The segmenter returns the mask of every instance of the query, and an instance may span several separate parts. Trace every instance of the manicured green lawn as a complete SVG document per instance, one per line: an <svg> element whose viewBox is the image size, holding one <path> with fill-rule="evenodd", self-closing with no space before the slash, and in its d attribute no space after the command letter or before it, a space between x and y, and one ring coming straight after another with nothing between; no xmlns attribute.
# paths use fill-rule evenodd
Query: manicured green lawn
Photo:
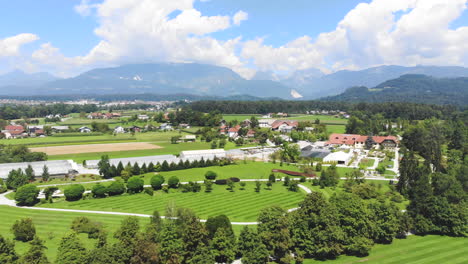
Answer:
<svg viewBox="0 0 468 264"><path fill-rule="evenodd" d="M232 177L236 177L242 179L267 179L270 174L272 169L282 169L286 170L299 171L297 167L293 165L288 165L284 164L282 168L279 163L275 164L271 163L255 162L249 162L245 163L239 160L237 165L232 165L220 167L221 166L216 166L205 168L196 168L184 170L177 171L163 172L159 173L167 179L172 176L177 176L182 182L189 181L200 181L205 179L204 175L208 171L215 171L218 175L218 179L226 179ZM276 173L277 178L286 176L287 175ZM149 179L147 182L149 183Z"/></svg>
<svg viewBox="0 0 468 264"><path fill-rule="evenodd" d="M91 214L82 214L62 212L55 212L34 210L17 208L5 206L0 206L0 217L1 221L0 230L0 234L5 237L12 239L13 236L10 230L11 227L16 220L24 218L31 218L36 228L38 236L45 241L45 245L47 248L47 255L51 261L55 260L57 249L61 239L70 229L73 219L79 216L85 216L95 221L101 222L109 233L108 239L112 242L113 240L113 234L118 228L124 216ZM15 245L18 253L22 254L29 249L29 244L27 243L16 241ZM80 235L82 242L89 248L93 248L97 240L88 239L86 235ZM140 222L142 226L147 224L148 219L142 218Z"/></svg>
<svg viewBox="0 0 468 264"><path fill-rule="evenodd" d="M253 116L254 116L258 119L261 119L261 115L251 114L253 115L249 115L241 114L243 115L229 114L225 114L224 116L223 114L223 119L228 122L231 121L236 120L240 122L244 121L245 119L249 119Z"/></svg>
<svg viewBox="0 0 468 264"><path fill-rule="evenodd" d="M285 118L279 118L282 119L288 119L300 121L314 121L319 118L321 124L346 124L348 120L343 118L337 118L333 116L327 115L292 115L291 117Z"/></svg>
<svg viewBox="0 0 468 264"><path fill-rule="evenodd" d="M345 125L335 125L327 124L326 126L327 132L332 133L341 133L339 134L345 133Z"/></svg>
<svg viewBox="0 0 468 264"><path fill-rule="evenodd" d="M189 208L193 210L200 217L204 219L221 214L225 214L233 221L256 221L259 211L264 208L273 205L278 205L285 208L290 208L297 207L298 204L305 196L303 192L290 192L280 183L275 183L271 190L266 190L265 184L262 184L262 190L258 193L254 191L255 183L248 182L244 190L240 190L240 185L236 182L236 187L234 192L227 190L227 186L213 185L213 191L209 193L204 192L204 187L200 193L184 193L172 188L168 194L158 190L153 197L146 194L127 195L97 199L82 200L74 202L70 202L59 200L51 204L42 204L41 207L62 208L84 210L109 211L150 214L155 210L163 212L168 205L173 204L178 207Z"/></svg>
<svg viewBox="0 0 468 264"><path fill-rule="evenodd" d="M429 236L410 236L405 239L395 239L392 244L386 245L375 245L370 252L369 256L360 258L349 256L340 256L337 260L321 261L308 259L303 262L305 264L326 263L334 264L369 263L384 264L388 263L397 264L401 263L410 264L437 264L441 263L448 264L468 263L468 257L467 251L468 245L468 238L458 238L443 236L427 235Z"/></svg>
<svg viewBox="0 0 468 264"><path fill-rule="evenodd" d="M370 167L371 167L375 164L375 160L373 159L362 159L360 163L360 165L364 166L365 168Z"/></svg>

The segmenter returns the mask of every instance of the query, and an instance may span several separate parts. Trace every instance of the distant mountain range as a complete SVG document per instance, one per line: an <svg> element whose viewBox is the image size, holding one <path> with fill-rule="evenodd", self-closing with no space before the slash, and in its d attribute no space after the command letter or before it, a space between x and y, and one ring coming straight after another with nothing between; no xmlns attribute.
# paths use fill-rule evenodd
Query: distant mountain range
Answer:
<svg viewBox="0 0 468 264"><path fill-rule="evenodd" d="M250 80L246 80L228 68L204 64L188 63L154 63L152 64L130 64L117 67L96 69L83 73L73 78L59 79L47 73L28 74L18 71L0 76L0 95L65 95L94 94L98 95L111 94L156 94L160 95L179 94L191 94L199 96L227 97L232 96L247 95L257 97L276 97L286 99L315 99L323 97L337 95L344 92L347 88L356 86L375 87L384 82L409 74L421 74L438 78L468 77L468 68L459 67L425 66L408 67L398 66L381 66L358 71L350 71L346 70L328 74L316 69L309 69L295 72L290 75L286 76L269 72L259 72Z"/></svg>
<svg viewBox="0 0 468 264"><path fill-rule="evenodd" d="M448 78L437 78L429 76L416 74L408 74L395 79L386 81L372 88L368 88L363 86L349 88L343 93L339 95L324 98L321 100L332 101L361 102L409 102L418 103L437 104L468 105L468 77Z"/></svg>

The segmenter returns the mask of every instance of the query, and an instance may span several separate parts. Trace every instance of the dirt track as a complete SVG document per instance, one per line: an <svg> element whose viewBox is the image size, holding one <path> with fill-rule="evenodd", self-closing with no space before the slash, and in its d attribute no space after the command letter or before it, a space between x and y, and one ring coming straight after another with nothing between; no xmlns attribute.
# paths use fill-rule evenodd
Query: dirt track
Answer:
<svg viewBox="0 0 468 264"><path fill-rule="evenodd" d="M131 143L119 143L97 144L78 145L58 146L44 147L30 148L31 151L36 152L44 152L49 155L77 154L82 153L106 152L119 151L141 150L154 149L159 149L163 147L149 143L143 142L133 142Z"/></svg>

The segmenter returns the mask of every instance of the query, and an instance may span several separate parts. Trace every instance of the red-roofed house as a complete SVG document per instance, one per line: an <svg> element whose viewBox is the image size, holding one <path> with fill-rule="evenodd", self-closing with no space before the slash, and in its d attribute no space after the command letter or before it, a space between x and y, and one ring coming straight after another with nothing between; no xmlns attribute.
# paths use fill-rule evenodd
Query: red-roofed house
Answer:
<svg viewBox="0 0 468 264"><path fill-rule="evenodd" d="M329 139L326 144L331 145L346 145L353 146L357 148L363 148L368 137L369 136L365 136L354 134L340 134L334 133L330 135ZM393 148L398 146L398 141L396 137L392 136L373 136L373 139L378 146L382 145L387 148Z"/></svg>
<svg viewBox="0 0 468 264"><path fill-rule="evenodd" d="M297 128L298 126L298 121L282 120L276 120L276 121L272 123L271 128L273 130L278 130L284 133L288 133Z"/></svg>
<svg viewBox="0 0 468 264"><path fill-rule="evenodd" d="M228 135L230 138L234 138L238 136L238 133L241 127L242 126L238 125L234 127L233 127L228 130Z"/></svg>
<svg viewBox="0 0 468 264"><path fill-rule="evenodd" d="M248 138L254 138L256 133L254 130L249 130L246 135Z"/></svg>
<svg viewBox="0 0 468 264"><path fill-rule="evenodd" d="M17 125L7 125L3 131L1 132L6 136L4 137L8 139L11 138L15 138L26 137L27 135L27 133L25 131L23 126Z"/></svg>

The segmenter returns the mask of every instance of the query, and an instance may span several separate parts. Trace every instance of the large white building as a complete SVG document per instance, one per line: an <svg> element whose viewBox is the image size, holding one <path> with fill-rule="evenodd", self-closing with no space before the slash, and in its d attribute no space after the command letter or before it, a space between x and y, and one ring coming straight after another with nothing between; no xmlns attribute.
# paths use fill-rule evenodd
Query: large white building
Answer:
<svg viewBox="0 0 468 264"><path fill-rule="evenodd" d="M351 153L352 152L348 153L341 151L337 151L339 152L330 153L330 154L323 158L323 162L335 162L338 164L348 164L352 158L353 154Z"/></svg>
<svg viewBox="0 0 468 264"><path fill-rule="evenodd" d="M32 162L10 163L6 163L0 164L0 178L6 179L11 170L16 170L20 169L25 171L29 164L32 168L36 177L41 177L43 171L44 165L47 166L50 177L58 177L71 176L77 174L77 170L76 163L70 160L59 160L55 161L44 161Z"/></svg>
<svg viewBox="0 0 468 264"><path fill-rule="evenodd" d="M212 149L208 150L198 150L182 151L180 154L179 158L185 160L198 160L202 158L205 160L210 159L210 160L216 158L225 158L226 156L226 151L223 149Z"/></svg>

